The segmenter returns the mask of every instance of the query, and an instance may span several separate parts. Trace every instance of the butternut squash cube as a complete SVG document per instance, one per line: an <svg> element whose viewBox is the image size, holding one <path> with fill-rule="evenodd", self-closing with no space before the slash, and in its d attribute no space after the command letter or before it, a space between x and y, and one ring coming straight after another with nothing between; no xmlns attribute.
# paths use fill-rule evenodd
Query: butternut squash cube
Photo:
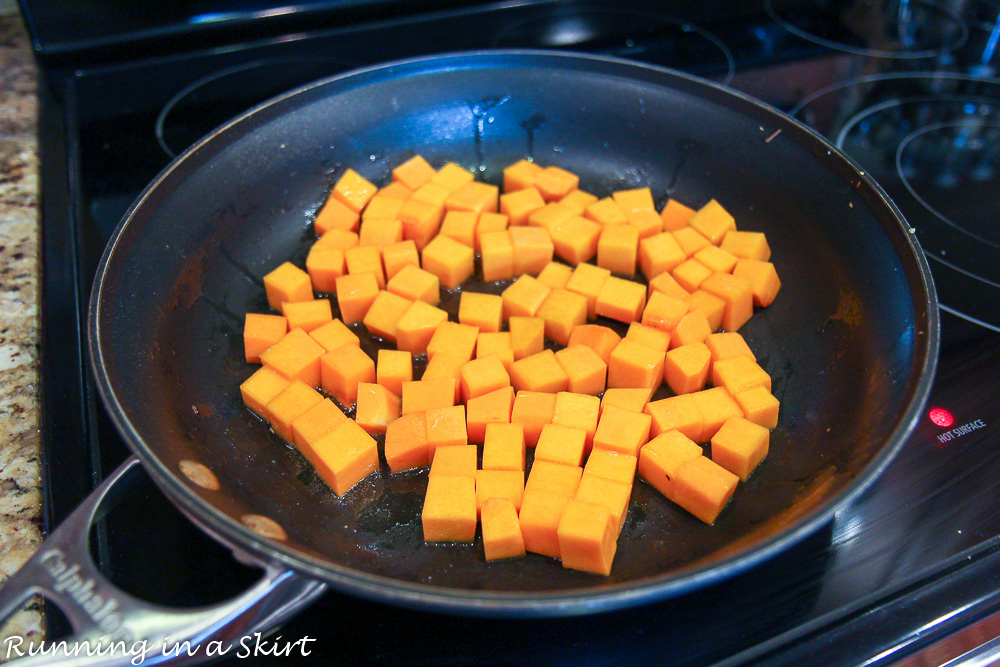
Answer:
<svg viewBox="0 0 1000 667"><path fill-rule="evenodd" d="M634 322L630 325L626 334L625 339L638 343L654 350L660 353L665 354L670 345L671 335L669 332L644 324L638 322Z"/></svg>
<svg viewBox="0 0 1000 667"><path fill-rule="evenodd" d="M445 201L450 193L449 189L443 185L430 181L414 191L409 200L415 200L433 207L441 211L443 216Z"/></svg>
<svg viewBox="0 0 1000 667"><path fill-rule="evenodd" d="M312 284L308 273L290 262L284 262L265 275L263 281L269 305L280 313L283 302L304 301L314 299Z"/></svg>
<svg viewBox="0 0 1000 667"><path fill-rule="evenodd" d="M494 422L486 425L483 444L482 469L487 470L514 470L524 472L526 459L526 447L523 424L513 423Z"/></svg>
<svg viewBox="0 0 1000 667"><path fill-rule="evenodd" d="M621 483L631 487L637 468L637 457L606 449L594 449L588 457L582 477L595 476L600 477Z"/></svg>
<svg viewBox="0 0 1000 667"><path fill-rule="evenodd" d="M587 206L584 211L584 217L592 220L604 226L608 225L627 224L628 220L624 212L611 197L605 197Z"/></svg>
<svg viewBox="0 0 1000 667"><path fill-rule="evenodd" d="M592 264L582 263L577 265L566 285L566 289L581 295L587 299L588 309L588 318L593 320L596 316L596 307L597 299L605 283L611 276L611 271Z"/></svg>
<svg viewBox="0 0 1000 667"><path fill-rule="evenodd" d="M479 181L472 180L460 185L451 192L444 203L447 211L454 211L471 212L477 215L486 212L497 212L499 191L497 186ZM474 232L470 236L470 247L474 245Z"/></svg>
<svg viewBox="0 0 1000 667"><path fill-rule="evenodd" d="M686 226L675 230L672 233L675 239L687 258L691 258L697 251L711 244L708 238L707 238L694 228L689 226Z"/></svg>
<svg viewBox="0 0 1000 667"><path fill-rule="evenodd" d="M290 380L267 366L263 366L257 370L240 385L241 396L244 404L257 415L270 422L270 417L266 407L271 400L291 384Z"/></svg>
<svg viewBox="0 0 1000 667"><path fill-rule="evenodd" d="M499 211L508 217L509 227L528 225L529 216L536 211L542 209L546 203L539 191L532 187L506 192L499 197Z"/></svg>
<svg viewBox="0 0 1000 667"><path fill-rule="evenodd" d="M558 201L561 206L571 209L575 215L583 216L586 207L598 201L598 197L588 192L582 190L578 187Z"/></svg>
<svg viewBox="0 0 1000 667"><path fill-rule="evenodd" d="M683 394L649 402L643 411L651 417L651 435L655 437L672 430L678 431L691 440L698 443L706 442L707 438L703 437L704 425L704 419L698 407L698 401L693 398L696 394Z"/></svg>
<svg viewBox="0 0 1000 667"><path fill-rule="evenodd" d="M567 376L567 391L579 394L587 394L597 396L605 390L607 373L607 364L590 348L584 345L568 346L555 352L555 358Z"/></svg>
<svg viewBox="0 0 1000 667"><path fill-rule="evenodd" d="M514 392L512 387L506 386L468 400L466 406L466 423L469 442L481 443L485 440L488 427L493 424L509 424L514 400Z"/></svg>
<svg viewBox="0 0 1000 667"><path fill-rule="evenodd" d="M733 397L744 414L745 418L768 429L774 429L777 425L780 405L778 399L763 387L758 386L747 390L736 393Z"/></svg>
<svg viewBox="0 0 1000 667"><path fill-rule="evenodd" d="M353 420L348 419L314 442L309 458L320 475L338 496L342 496L351 488L378 468L378 450L375 440Z"/></svg>
<svg viewBox="0 0 1000 667"><path fill-rule="evenodd" d="M442 475L475 477L478 466L478 453L476 445L439 446L434 455L430 467L429 476Z"/></svg>
<svg viewBox="0 0 1000 667"><path fill-rule="evenodd" d="M702 289L697 289L686 300L689 306L690 311L700 310L705 313L707 319L710 327L713 332L717 331L722 327L722 323L725 312L725 301L718 297Z"/></svg>
<svg viewBox="0 0 1000 667"><path fill-rule="evenodd" d="M708 279L713 273L711 269L692 257L674 268L671 274L677 283L684 289L689 292L693 292L699 289L704 281Z"/></svg>
<svg viewBox="0 0 1000 667"><path fill-rule="evenodd" d="M509 228L508 232L511 238L514 256L514 275L529 274L536 275L552 261L554 252L554 246L547 230L540 227L523 226Z"/></svg>
<svg viewBox="0 0 1000 667"><path fill-rule="evenodd" d="M500 498L508 500L513 503L515 509L520 509L523 497L524 487L524 472L517 470L487 470L475 470L477 501L477 506L481 511L485 503L490 499Z"/></svg>
<svg viewBox="0 0 1000 667"><path fill-rule="evenodd" d="M333 189L332 194L336 199L356 213L360 213L367 203L376 193L378 189L375 185L352 169L348 168L337 181Z"/></svg>
<svg viewBox="0 0 1000 667"><path fill-rule="evenodd" d="M608 387L644 388L655 389L662 382L663 376L664 355L644 345L628 340L623 339L615 348L609 359L608 366Z"/></svg>
<svg viewBox="0 0 1000 667"><path fill-rule="evenodd" d="M765 427L741 417L735 417L726 421L711 440L712 460L724 468L737 475L742 481L746 480L761 461L767 456L769 445L769 430Z"/></svg>
<svg viewBox="0 0 1000 667"><path fill-rule="evenodd" d="M626 213L639 210L655 211L655 205L650 187L641 187L639 188L625 189L612 192L612 198L617 205Z"/></svg>
<svg viewBox="0 0 1000 667"><path fill-rule="evenodd" d="M541 352L544 348L545 321L538 317L513 316L508 319L508 326L514 358L516 360Z"/></svg>
<svg viewBox="0 0 1000 667"><path fill-rule="evenodd" d="M653 292L660 292L670 297L685 301L690 297L690 293L677 282L669 272L659 274L648 281L648 299L652 296Z"/></svg>
<svg viewBox="0 0 1000 667"><path fill-rule="evenodd" d="M335 405L331 399L323 398L320 402L314 405L294 419L291 424L294 444L300 451L305 452L312 448L312 443L320 437L331 431L348 419L341 409Z"/></svg>
<svg viewBox="0 0 1000 667"><path fill-rule="evenodd" d="M479 214L472 211L447 210L444 216L439 230L439 234L450 237L459 242L475 249L476 237L476 230Z"/></svg>
<svg viewBox="0 0 1000 667"><path fill-rule="evenodd" d="M314 330L333 319L331 303L327 298L304 301L284 302L282 308L289 330L299 328L308 333Z"/></svg>
<svg viewBox="0 0 1000 667"><path fill-rule="evenodd" d="M377 336L391 342L396 342L398 325L401 319L414 303L407 299L387 291L381 290L369 308L363 319L363 324L373 336ZM432 309L434 307L422 302L417 302Z"/></svg>
<svg viewBox="0 0 1000 667"><path fill-rule="evenodd" d="M554 423L543 425L534 453L534 462L547 461L575 467L582 466L585 453L586 441L586 433L583 429Z"/></svg>
<svg viewBox="0 0 1000 667"><path fill-rule="evenodd" d="M490 498L481 505L481 521L485 560L491 561L522 556L526 553L523 537L521 532L517 510L514 505L509 499L501 498Z"/></svg>
<svg viewBox="0 0 1000 667"><path fill-rule="evenodd" d="M320 358L324 351L322 347L305 332L301 329L292 329L283 338L260 354L260 359L263 364L271 368L289 380L301 380L311 387L320 386Z"/></svg>
<svg viewBox="0 0 1000 667"><path fill-rule="evenodd" d="M739 356L745 356L756 362L756 357L744 338L739 332L718 332L710 335L704 341L708 347L712 355L713 363L720 360L733 358Z"/></svg>
<svg viewBox="0 0 1000 667"><path fill-rule="evenodd" d="M600 476L583 474L574 499L584 501L607 508L612 514L616 529L615 534L619 535L625 521L631 496L632 485L609 479Z"/></svg>
<svg viewBox="0 0 1000 667"><path fill-rule="evenodd" d="M308 334L328 352L348 344L360 346L360 339L356 334L339 319L333 319L310 332Z"/></svg>
<svg viewBox="0 0 1000 667"><path fill-rule="evenodd" d="M668 232L663 232L639 240L638 253L638 259L640 268L647 279L651 280L664 273L668 273L685 261L686 257L672 234Z"/></svg>
<svg viewBox="0 0 1000 667"><path fill-rule="evenodd" d="M745 278L725 273L714 273L701 283L702 289L722 299L726 304L721 327L728 331L736 331L748 321L753 313L753 295L751 282Z"/></svg>
<svg viewBox="0 0 1000 667"><path fill-rule="evenodd" d="M516 361L511 365L510 374L510 382L517 392L526 391L555 393L566 390L568 385L568 377L562 367L557 360L553 351L546 349L539 353Z"/></svg>
<svg viewBox="0 0 1000 667"><path fill-rule="evenodd" d="M459 186L473 181L475 177L473 173L467 169L453 162L448 162L441 167L432 177L430 182L438 184L444 187L450 192L454 192Z"/></svg>
<svg viewBox="0 0 1000 667"><path fill-rule="evenodd" d="M483 247L482 238L484 234L496 232L504 232L508 229L509 219L506 214L498 213L484 213L479 216L476 228L474 246L476 253L482 252Z"/></svg>
<svg viewBox="0 0 1000 667"><path fill-rule="evenodd" d="M410 351L383 349L378 349L376 368L376 382L390 392L399 397L402 395L402 383L413 379L413 373L412 356Z"/></svg>
<svg viewBox="0 0 1000 667"><path fill-rule="evenodd" d="M463 358L466 362L474 357L479 329L476 327L456 322L447 321L440 324L427 347L428 358L431 359L440 352Z"/></svg>
<svg viewBox="0 0 1000 667"><path fill-rule="evenodd" d="M537 280L548 287L555 289L557 288L564 289L567 282L572 274L572 268L565 264L555 261L550 261L537 276Z"/></svg>
<svg viewBox="0 0 1000 667"><path fill-rule="evenodd" d="M767 307L774 301L781 287L781 283L773 263L752 259L739 259L732 272L735 277L746 279L750 282L754 306Z"/></svg>
<svg viewBox="0 0 1000 667"><path fill-rule="evenodd" d="M666 231L673 231L688 226L691 218L695 215L695 210L681 203L674 199L669 199L661 211L661 218L663 222L663 229Z"/></svg>
<svg viewBox="0 0 1000 667"><path fill-rule="evenodd" d="M733 495L739 479L736 475L726 470L705 456L700 456L687 462L678 469L674 478L674 502L705 523L712 524Z"/></svg>
<svg viewBox="0 0 1000 667"><path fill-rule="evenodd" d="M723 237L720 248L739 258L752 259L760 261L768 261L771 256L771 251L764 233L751 231L731 230Z"/></svg>
<svg viewBox="0 0 1000 667"><path fill-rule="evenodd" d="M542 427L552 421L555 409L556 393L534 392L517 392L511 414L511 423L522 425L526 446L534 447L540 434Z"/></svg>
<svg viewBox="0 0 1000 667"><path fill-rule="evenodd" d="M684 301L668 296L660 292L654 292L650 297L640 319L642 324L671 334L689 310L689 304Z"/></svg>
<svg viewBox="0 0 1000 667"><path fill-rule="evenodd" d="M456 381L452 379L424 379L402 383L402 394L401 413L404 415L416 412L425 412L432 409L455 406L456 387Z"/></svg>
<svg viewBox="0 0 1000 667"><path fill-rule="evenodd" d="M438 276L415 265L405 265L399 269L395 275L387 281L386 290L410 301L422 301L433 306L437 306L440 301L440 284Z"/></svg>
<svg viewBox="0 0 1000 667"><path fill-rule="evenodd" d="M569 500L569 496L539 489L531 491L526 488L523 496L519 517L519 522L526 551L556 558L560 557L558 529L562 513Z"/></svg>
<svg viewBox="0 0 1000 667"><path fill-rule="evenodd" d="M614 330L604 325L584 324L575 327L570 334L567 347L583 345L592 349L606 364L610 363L610 356L622 339Z"/></svg>
<svg viewBox="0 0 1000 667"><path fill-rule="evenodd" d="M331 194L317 214L313 222L315 232L319 235L324 235L330 231L336 229L347 231L354 231L358 229L360 218L359 212L354 210L337 199L331 190Z"/></svg>
<svg viewBox="0 0 1000 667"><path fill-rule="evenodd" d="M441 284L449 289L455 289L473 274L474 270L475 253L473 249L447 237L437 236L424 247L422 255L422 268L438 276Z"/></svg>
<svg viewBox="0 0 1000 667"><path fill-rule="evenodd" d="M422 301L414 301L398 320L396 334L398 348L416 354L424 354L438 327L449 319L446 311Z"/></svg>
<svg viewBox="0 0 1000 667"><path fill-rule="evenodd" d="M360 245L359 235L355 232L339 229L332 229L324 234L314 242L311 248L330 248L343 250Z"/></svg>
<svg viewBox="0 0 1000 667"><path fill-rule="evenodd" d="M639 475L668 499L673 502L676 474L680 467L693 459L703 456L703 448L677 430L668 430L653 438L640 449L637 468Z"/></svg>
<svg viewBox="0 0 1000 667"><path fill-rule="evenodd" d="M421 514L421 522L425 541L462 542L472 542L475 537L477 522L477 512L475 490L475 478L471 476L453 476L441 475L428 479L427 489Z"/></svg>
<svg viewBox="0 0 1000 667"><path fill-rule="evenodd" d="M686 394L702 390L707 382L711 358L710 351L704 343L695 342L672 349L666 353L664 368L664 380L675 394Z"/></svg>
<svg viewBox="0 0 1000 667"><path fill-rule="evenodd" d="M654 210L638 210L626 213L629 225L637 229L640 241L653 237L662 233L662 221L658 213Z"/></svg>
<svg viewBox="0 0 1000 667"><path fill-rule="evenodd" d="M413 240L418 251L422 250L438 232L443 215L444 210L442 205L433 205L411 197L405 201L398 214L403 226L403 240Z"/></svg>
<svg viewBox="0 0 1000 667"><path fill-rule="evenodd" d="M392 169L392 180L401 183L411 190L415 190L429 181L436 173L434 169L426 159L417 154Z"/></svg>
<svg viewBox="0 0 1000 667"><path fill-rule="evenodd" d="M509 280L515 276L514 269L514 250L512 240L507 230L485 233L480 237L481 245L481 262L484 282L489 282Z"/></svg>
<svg viewBox="0 0 1000 667"><path fill-rule="evenodd" d="M611 405L606 407L600 418L594 438L594 449L606 449L633 456L638 456L639 449L649 440L651 424L651 418L648 414L635 412Z"/></svg>
<svg viewBox="0 0 1000 667"><path fill-rule="evenodd" d="M537 315L542 305L548 297L552 290L529 275L525 274L519 277L501 293L504 306L504 318L507 319L514 316L533 317Z"/></svg>
<svg viewBox="0 0 1000 667"><path fill-rule="evenodd" d="M467 426L465 416L465 408L462 404L456 406L433 408L426 410L425 417L428 453L432 465L439 448L446 448L468 445Z"/></svg>
<svg viewBox="0 0 1000 667"><path fill-rule="evenodd" d="M527 226L541 227L550 232L561 224L574 216L573 211L557 202L549 202L542 207L533 211L528 215L527 222Z"/></svg>
<svg viewBox="0 0 1000 667"><path fill-rule="evenodd" d="M427 447L425 413L421 412L415 412L401 417L388 424L385 437L384 451L387 464L392 472L399 472L429 465L429 455Z"/></svg>
<svg viewBox="0 0 1000 667"><path fill-rule="evenodd" d="M564 289L553 289L536 313L545 323L545 335L548 339L565 346L574 327L584 324L587 320L587 300L582 296Z"/></svg>
<svg viewBox="0 0 1000 667"><path fill-rule="evenodd" d="M742 412L732 396L722 387L714 387L690 394L702 419L701 442L709 442L724 422L733 417L742 416Z"/></svg>
<svg viewBox="0 0 1000 667"><path fill-rule="evenodd" d="M598 295L595 309L597 315L607 317L621 322L628 323L640 320L646 304L646 287L639 283L611 276L604 283Z"/></svg>
<svg viewBox="0 0 1000 667"><path fill-rule="evenodd" d="M577 428L583 430L586 435L585 440L585 453L590 453L598 422L601 401L597 396L573 392L559 392L556 396L555 407L552 418L552 424Z"/></svg>
<svg viewBox="0 0 1000 667"><path fill-rule="evenodd" d="M644 412L653 392L651 388L623 388L619 387L606 390L601 399L600 411L599 414L609 405L615 405L634 412Z"/></svg>
<svg viewBox="0 0 1000 667"><path fill-rule="evenodd" d="M374 246L381 252L384 248L403 241L402 223L399 219L392 217L377 217L373 214L364 218L360 227L359 238L359 246ZM403 202L399 202L397 209L401 208Z"/></svg>
<svg viewBox="0 0 1000 667"><path fill-rule="evenodd" d="M503 188L505 192L520 190L530 187L538 174L542 170L541 166L526 159L522 158L503 169Z"/></svg>
<svg viewBox="0 0 1000 667"><path fill-rule="evenodd" d="M695 213L689 222L690 227L697 230L713 244L718 245L728 231L737 229L734 218L717 200L712 199Z"/></svg>
<svg viewBox="0 0 1000 667"><path fill-rule="evenodd" d="M682 317L673 330L670 343L671 348L697 343L703 343L712 333L712 328L707 315L704 310L698 309L690 311Z"/></svg>
<svg viewBox="0 0 1000 667"><path fill-rule="evenodd" d="M243 334L245 359L249 363L260 363L260 354L279 341L288 331L288 323L285 317L280 315L253 313L246 313L244 321L244 329Z"/></svg>
<svg viewBox="0 0 1000 667"><path fill-rule="evenodd" d="M502 363L496 355L467 361L460 371L461 397L465 401L511 385L511 379Z"/></svg>
<svg viewBox="0 0 1000 667"><path fill-rule="evenodd" d="M343 249L328 247L321 247L314 244L310 249L305 262L306 269L314 290L318 292L330 293L335 291L336 279L347 272L345 256Z"/></svg>
<svg viewBox="0 0 1000 667"><path fill-rule="evenodd" d="M358 274L370 272L375 276L380 290L385 288L386 281L379 249L375 246L357 246L345 250L345 262L348 274Z"/></svg>
<svg viewBox="0 0 1000 667"><path fill-rule="evenodd" d="M461 369L468 360L462 355L439 353L429 360L421 377L423 381L438 380L447 380L451 382L454 397L452 403L457 403L461 400L460 389L460 377Z"/></svg>
<svg viewBox="0 0 1000 667"><path fill-rule="evenodd" d="M597 253L603 227L598 223L578 215L572 215L565 220L548 228L553 243L555 255L568 262L575 265L590 261Z"/></svg>
<svg viewBox="0 0 1000 667"><path fill-rule="evenodd" d="M394 181L380 188L369 203L365 210L366 212L376 201L387 200L395 200L400 203L406 200L412 195L414 188L407 187L404 183L398 181Z"/></svg>
<svg viewBox="0 0 1000 667"><path fill-rule="evenodd" d="M631 276L635 274L639 243L639 229L632 225L626 224L624 225L607 225L603 227L598 243L597 256L597 265L618 274Z"/></svg>
<svg viewBox="0 0 1000 667"><path fill-rule="evenodd" d="M525 491L536 491L541 490L569 497L575 495L582 473L582 467L542 460L535 460L532 464L525 486Z"/></svg>
<svg viewBox="0 0 1000 667"><path fill-rule="evenodd" d="M567 502L561 515L557 530L560 557L564 568L609 576L617 547L617 538L619 525L612 513L607 507L578 499L572 499Z"/></svg>
<svg viewBox="0 0 1000 667"><path fill-rule="evenodd" d="M492 332L480 333L477 338L476 351L476 358L482 358L492 355L496 355L507 370L514 361L514 354L511 340L512 340L510 332L505 331L503 332Z"/></svg>
<svg viewBox="0 0 1000 667"><path fill-rule="evenodd" d="M579 176L557 166L549 166L543 168L536 176L532 184L539 192L546 201L556 201L565 197L579 185Z"/></svg>
<svg viewBox="0 0 1000 667"><path fill-rule="evenodd" d="M358 385L363 382L372 383L376 382L375 362L358 346L346 345L331 352L326 352L320 357L321 375L321 385L324 391L331 396L343 407L348 409L354 405L357 399Z"/></svg>
<svg viewBox="0 0 1000 667"><path fill-rule="evenodd" d="M693 258L700 262L715 272L721 272L728 273L732 272L736 264L738 258L714 245L710 245L701 249L694 254Z"/></svg>
<svg viewBox="0 0 1000 667"><path fill-rule="evenodd" d="M771 391L771 378L757 362L745 355L739 355L730 358L718 360L712 364L711 376L712 384L717 387L723 387L732 395L759 386Z"/></svg>
<svg viewBox="0 0 1000 667"><path fill-rule="evenodd" d="M467 291L463 291L460 296L458 315L459 322L467 325L477 327L480 333L485 332L498 332L502 329L503 319L503 298L498 295Z"/></svg>
<svg viewBox="0 0 1000 667"><path fill-rule="evenodd" d="M356 415L355 420L367 432L373 434L384 434L389 423L399 418L401 405L399 397L380 384L366 383L359 383L358 388Z"/></svg>
<svg viewBox="0 0 1000 667"><path fill-rule="evenodd" d="M382 249L382 258L387 284L406 266L420 267L420 263L419 254L415 242L411 239L407 239L397 243L392 244Z"/></svg>

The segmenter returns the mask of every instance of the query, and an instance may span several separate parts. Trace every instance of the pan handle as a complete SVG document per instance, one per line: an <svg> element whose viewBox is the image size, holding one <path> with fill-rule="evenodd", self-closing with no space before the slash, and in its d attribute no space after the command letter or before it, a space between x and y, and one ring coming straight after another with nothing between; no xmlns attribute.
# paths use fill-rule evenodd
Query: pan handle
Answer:
<svg viewBox="0 0 1000 667"><path fill-rule="evenodd" d="M137 458L132 456L104 481L44 542L38 551L0 589L0 622L18 609L30 595L41 594L57 605L72 625L74 636L43 644L46 650L16 662L20 666L57 663L74 667L104 667L114 665L196 664L225 655L245 657L252 652L264 633L300 611L324 591L326 584L303 576L278 563L268 562L234 549L236 559L263 567L263 577L246 591L228 601L194 609L169 608L143 601L123 592L103 576L89 555L89 536L93 520L129 493L127 488L137 480L141 467ZM7 658L30 655L27 647L11 637L0 644L0 656ZM308 651L307 640L302 641L301 650Z"/></svg>

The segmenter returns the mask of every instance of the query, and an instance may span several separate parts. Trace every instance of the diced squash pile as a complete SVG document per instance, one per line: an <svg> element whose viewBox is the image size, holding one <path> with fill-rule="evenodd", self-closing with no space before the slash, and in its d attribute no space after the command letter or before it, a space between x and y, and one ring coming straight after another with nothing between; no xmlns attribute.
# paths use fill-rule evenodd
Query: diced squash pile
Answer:
<svg viewBox="0 0 1000 667"><path fill-rule="evenodd" d="M670 198L659 210L648 186L592 195L580 188L580 178L565 169L521 160L504 169L502 187L477 181L473 173L451 162L436 169L418 154L392 169L392 181L381 188L350 168L343 172L314 221L317 236L302 268L285 261L262 278L271 312L245 315L245 360L262 365L240 386L245 404L306 457L338 496L380 469L380 453L389 474L430 467L421 519L425 541L474 542L479 530L486 560L516 557L530 552L559 559L566 568L608 575L627 516L635 474L706 525L714 522L739 486L765 458L780 409L768 375L739 331L755 311L773 302L781 286L764 233L737 229L735 217L714 199L696 209ZM457 314L442 309L442 289L459 292ZM497 287L489 292L462 288L473 275ZM380 342L376 360L362 349L359 333ZM422 375L414 377L415 362L427 359Z"/></svg>

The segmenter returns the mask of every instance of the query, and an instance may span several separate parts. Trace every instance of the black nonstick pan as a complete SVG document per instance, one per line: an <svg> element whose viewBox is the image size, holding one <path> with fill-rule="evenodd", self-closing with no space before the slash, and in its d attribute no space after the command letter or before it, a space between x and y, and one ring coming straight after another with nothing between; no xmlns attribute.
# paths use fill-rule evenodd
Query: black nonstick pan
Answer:
<svg viewBox="0 0 1000 667"><path fill-rule="evenodd" d="M467 614L534 616L591 613L688 594L772 556L819 527L885 468L920 412L932 378L937 348L937 306L927 266L910 230L877 184L818 135L751 98L676 72L611 59L541 52L489 52L451 55L392 64L325 80L267 103L217 130L169 166L133 205L108 248L93 291L90 330L94 368L107 408L138 459L168 497L202 527L252 561L268 563L270 577L286 586L284 599L304 603L323 585L389 603ZM437 167L451 160L498 184L503 167L525 156L581 175L581 187L596 194L649 185L661 204L670 196L696 207L715 197L735 215L739 228L766 232L783 285L777 301L741 329L771 377L783 411L768 456L712 526L704 526L638 479L610 577L564 570L558 561L535 555L487 564L480 546L424 544L419 521L425 473L389 474L386 467L338 499L303 459L242 405L238 385L255 370L241 359L243 313L267 310L261 277L287 258L301 264L312 236L311 219L340 175L350 166L374 182L387 182L392 167L418 152Z"/></svg>

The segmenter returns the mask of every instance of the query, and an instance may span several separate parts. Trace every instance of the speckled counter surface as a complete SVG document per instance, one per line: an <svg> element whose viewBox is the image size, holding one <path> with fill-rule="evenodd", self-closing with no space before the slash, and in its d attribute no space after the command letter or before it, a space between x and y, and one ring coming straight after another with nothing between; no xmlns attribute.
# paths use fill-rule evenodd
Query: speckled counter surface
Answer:
<svg viewBox="0 0 1000 667"><path fill-rule="evenodd" d="M10 0L0 0L0 583L6 580L36 549L41 540L41 478L37 370L38 362L38 161L36 131L36 75L29 42L15 4ZM0 640L11 634L39 638L41 630L40 606L36 602L12 618L0 635Z"/></svg>

